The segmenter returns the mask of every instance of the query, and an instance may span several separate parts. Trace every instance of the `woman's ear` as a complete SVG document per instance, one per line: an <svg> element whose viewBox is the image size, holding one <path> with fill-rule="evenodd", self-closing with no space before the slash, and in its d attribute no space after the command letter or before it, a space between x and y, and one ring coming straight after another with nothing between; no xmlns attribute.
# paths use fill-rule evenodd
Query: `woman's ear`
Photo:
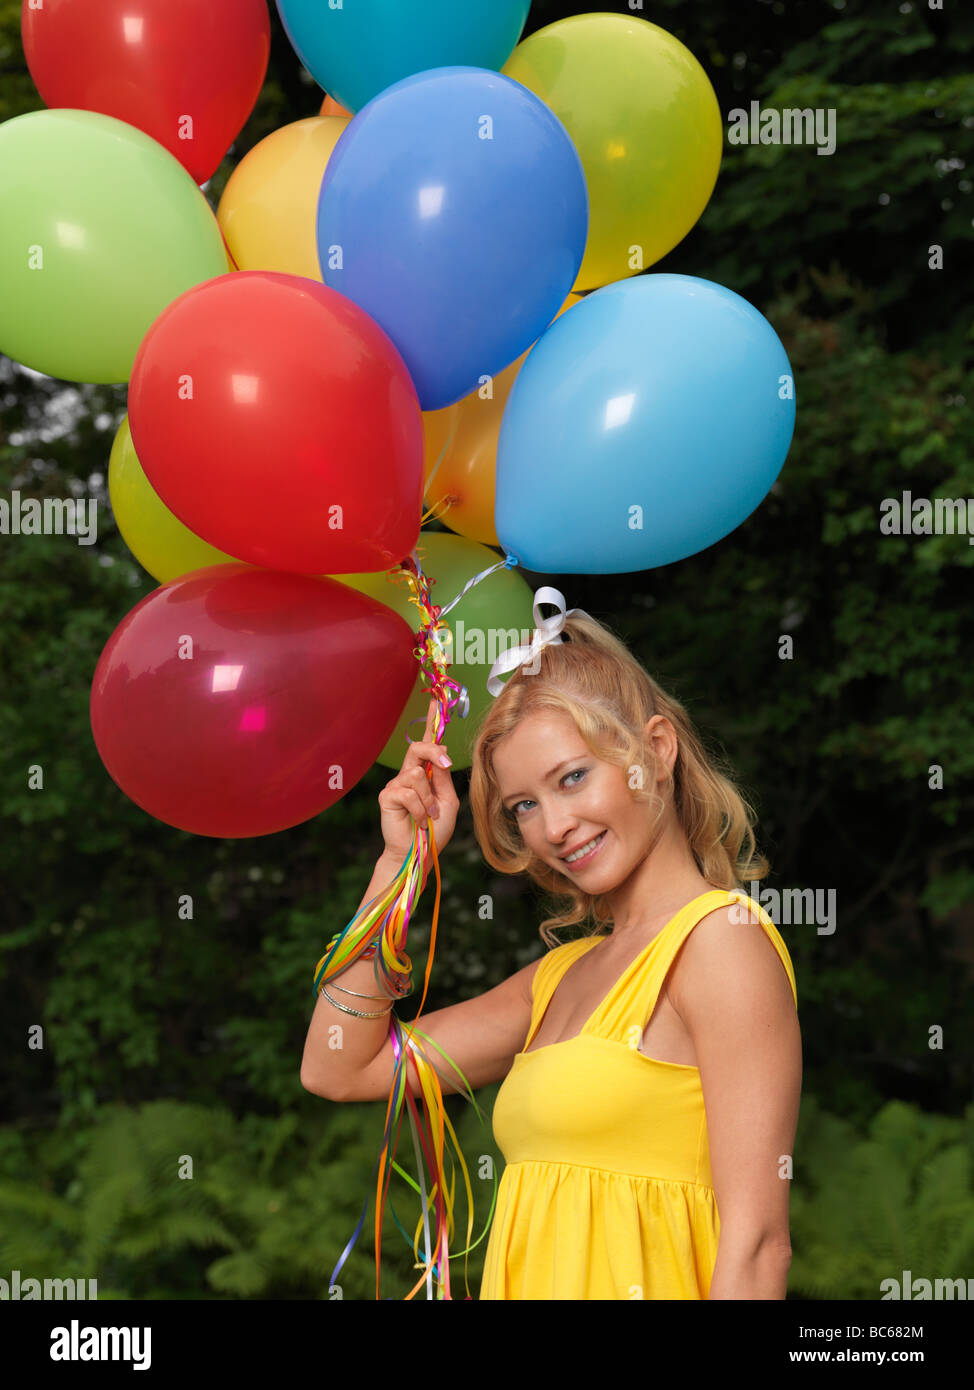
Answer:
<svg viewBox="0 0 974 1390"><path fill-rule="evenodd" d="M644 755L648 762L655 764L661 762L667 770L668 774L672 775L679 749L675 731L670 721L664 716L658 714L651 717L644 727Z"/></svg>

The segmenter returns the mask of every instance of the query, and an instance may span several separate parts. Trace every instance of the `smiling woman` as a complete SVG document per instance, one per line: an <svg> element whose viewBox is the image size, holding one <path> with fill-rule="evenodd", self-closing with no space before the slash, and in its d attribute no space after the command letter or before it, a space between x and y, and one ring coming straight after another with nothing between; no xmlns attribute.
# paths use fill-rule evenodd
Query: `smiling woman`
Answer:
<svg viewBox="0 0 974 1390"><path fill-rule="evenodd" d="M673 877L677 861L686 884L737 891L768 874L768 860L756 853L752 809L718 758L708 753L682 705L657 684L611 630L577 609L565 619L563 643L544 646L535 667L515 669L478 731L471 771L470 801L478 843L488 863L502 873L528 873L544 890L567 901L540 925L540 935L549 948L559 945L554 930L591 920L594 932L617 934L680 894ZM565 859L597 835L615 829L598 854L569 865ZM610 808L623 821L613 828L605 818ZM620 871L642 867L637 883Z"/></svg>
<svg viewBox="0 0 974 1390"><path fill-rule="evenodd" d="M533 666L516 668L479 729L472 760L470 798L477 840L487 862L501 873L525 873L562 903L539 927L548 950L532 974L530 1027L494 1103L494 1135L506 1159L485 1260L481 1299L783 1299L789 1262L788 1195L802 1076L795 975L786 945L768 915L744 893L743 884L764 877L768 862L755 851L751 807L694 731L683 707L651 678L618 638L589 615L574 609L565 621L562 642L545 645ZM583 923L584 935L560 944L554 930Z"/></svg>

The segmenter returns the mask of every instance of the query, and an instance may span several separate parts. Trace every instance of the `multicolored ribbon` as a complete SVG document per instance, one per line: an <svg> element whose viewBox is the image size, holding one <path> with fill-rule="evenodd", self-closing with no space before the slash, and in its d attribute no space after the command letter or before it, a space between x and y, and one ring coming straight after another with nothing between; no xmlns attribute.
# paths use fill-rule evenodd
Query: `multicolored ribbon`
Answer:
<svg viewBox="0 0 974 1390"><path fill-rule="evenodd" d="M465 1075L448 1054L416 1026L417 1016L405 1033L393 1009L390 1013L390 1036L396 1064L388 1103L381 1151L377 1160L375 1236L376 1299L380 1298L382 1218L393 1169L420 1195L422 1209L411 1239L391 1208L394 1221L413 1250L421 1275L406 1297L411 1300L425 1280L428 1298L451 1298L449 1241L454 1237L455 1165L448 1181L444 1165L444 1127L448 1130L462 1170L468 1205L467 1244L463 1251L466 1298L470 1299L467 1256L487 1233L493 1218L497 1191L496 1175L490 1211L481 1234L470 1244L473 1222L473 1194L468 1170L445 1108L438 1076L416 1034L445 1059L464 1082L466 1098L473 1104L485 1133L488 1128ZM422 829L416 825L413 845L389 887L363 905L341 933L335 936L315 969L314 993L374 949L375 978L387 994L400 995L407 993L413 969L405 948L409 921L426 880L431 855L437 883L420 1014L425 1002L434 957L441 887L433 820ZM423 574L417 551L386 575L392 581L409 583L421 620L414 652L430 684L421 688L436 701L433 741L439 742L456 706L464 718L470 709L467 689L446 676L449 626L440 619L475 585L499 568L511 568L519 562L512 556L474 576L445 608L432 603L430 590L436 579ZM408 1114L419 1180L415 1183L395 1160L404 1107ZM426 1116L420 1116L406 1083L406 1057L413 1063ZM332 1285L359 1237L369 1202L329 1279ZM433 1203L436 1217L435 1237L430 1239L429 1206ZM433 1188L428 1195L422 1165L425 1158ZM419 1246L421 1233L424 1237L425 1265L420 1265ZM426 766L427 779L432 782L432 767Z"/></svg>

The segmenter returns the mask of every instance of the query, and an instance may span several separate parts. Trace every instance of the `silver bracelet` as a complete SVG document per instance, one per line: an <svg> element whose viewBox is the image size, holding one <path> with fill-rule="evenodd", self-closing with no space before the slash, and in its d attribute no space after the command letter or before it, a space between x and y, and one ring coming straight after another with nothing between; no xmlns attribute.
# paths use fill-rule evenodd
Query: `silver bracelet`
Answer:
<svg viewBox="0 0 974 1390"><path fill-rule="evenodd" d="M374 996L350 990L344 987L339 986L333 980L333 988L339 989L340 991L356 997L374 999L383 999L391 997L385 994Z"/></svg>
<svg viewBox="0 0 974 1390"><path fill-rule="evenodd" d="M398 989L392 994L387 993L375 996L352 991L343 986L338 986L333 978L333 987L356 997L371 999L383 998L381 999L391 998L395 1000L406 997L414 992L411 986L411 973L408 980L403 982L406 987Z"/></svg>
<svg viewBox="0 0 974 1390"><path fill-rule="evenodd" d="M320 993L334 1006L340 1010L357 1017L380 1017L387 1016L391 1011L394 1005L395 1000L390 1004L390 1008L386 1010L364 1012L353 1009L334 999L328 992L323 984L320 988Z"/></svg>

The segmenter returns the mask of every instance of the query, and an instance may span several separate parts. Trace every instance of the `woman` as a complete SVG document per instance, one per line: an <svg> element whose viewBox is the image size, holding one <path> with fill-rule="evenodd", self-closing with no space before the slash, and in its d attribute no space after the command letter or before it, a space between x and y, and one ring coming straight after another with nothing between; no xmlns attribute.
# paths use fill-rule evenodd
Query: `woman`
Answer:
<svg viewBox="0 0 974 1390"><path fill-rule="evenodd" d="M506 1161L485 1259L481 1299L784 1299L790 1258L788 1204L801 1081L801 1048L793 967L786 946L767 914L742 892L742 884L765 875L768 861L756 855L749 806L705 752L682 706L662 690L609 630L577 608L566 617L541 624L525 665L509 654L495 665L488 684L500 692L477 734L469 791L476 837L487 862L500 873L526 873L566 905L539 927L549 952L486 994L420 1018L419 1025L477 1086L504 1077L494 1108L493 1132ZM402 860L416 823L433 814L438 851L451 836L458 806L449 774L436 764L443 747L427 742L410 745L401 773L379 795L389 863L369 884ZM395 1058L376 1033L370 1045L360 1036L355 1079L308 1087L341 1100L387 1097ZM559 945L554 930L590 922L582 936ZM313 1055L310 1031L302 1080ZM504 687L494 676L515 667Z"/></svg>

